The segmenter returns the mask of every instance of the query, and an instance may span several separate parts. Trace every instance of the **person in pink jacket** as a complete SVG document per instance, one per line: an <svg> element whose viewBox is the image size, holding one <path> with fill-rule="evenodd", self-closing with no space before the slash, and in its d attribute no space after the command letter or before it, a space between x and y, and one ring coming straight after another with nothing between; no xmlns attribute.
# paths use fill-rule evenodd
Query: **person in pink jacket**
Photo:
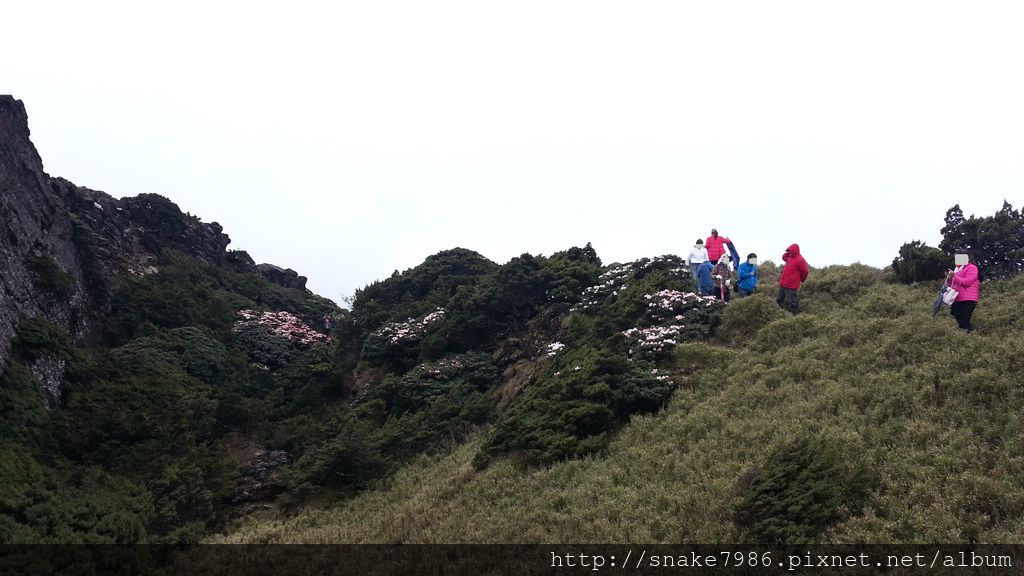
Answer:
<svg viewBox="0 0 1024 576"><path fill-rule="evenodd" d="M949 272L949 286L958 292L955 302L951 306L951 313L957 321L960 328L969 332L973 331L971 319L979 299L980 286L979 273L978 269L968 254L959 253L955 255L957 268Z"/></svg>

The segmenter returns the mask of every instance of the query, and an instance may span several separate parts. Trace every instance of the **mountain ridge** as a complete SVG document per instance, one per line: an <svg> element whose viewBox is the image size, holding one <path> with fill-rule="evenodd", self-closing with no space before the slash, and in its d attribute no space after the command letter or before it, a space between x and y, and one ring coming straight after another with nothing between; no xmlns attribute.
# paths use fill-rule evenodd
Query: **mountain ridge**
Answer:
<svg viewBox="0 0 1024 576"><path fill-rule="evenodd" d="M984 239L1011 272L1021 216L1008 205L992 219L965 218L952 208L945 229L956 242L937 249L911 242L886 271L860 265L814 268L802 291L802 312L791 316L773 302L781 267L764 261L757 295L727 304L696 294L687 262L672 254L606 265L589 243L543 256L524 253L500 265L465 247L442 251L357 291L348 310L312 293L295 270L257 264L243 251L227 250L230 240L217 223L206 224L157 194L118 199L47 175L31 141L23 104L0 96L0 264L4 265L0 336L0 541L52 543L267 542L751 541L780 543L925 539L1008 540L1020 532L1024 399L1019 384L1024 302L1020 276L985 283L973 335L930 313L948 252ZM941 499L946 478L960 489L952 504Z"/></svg>

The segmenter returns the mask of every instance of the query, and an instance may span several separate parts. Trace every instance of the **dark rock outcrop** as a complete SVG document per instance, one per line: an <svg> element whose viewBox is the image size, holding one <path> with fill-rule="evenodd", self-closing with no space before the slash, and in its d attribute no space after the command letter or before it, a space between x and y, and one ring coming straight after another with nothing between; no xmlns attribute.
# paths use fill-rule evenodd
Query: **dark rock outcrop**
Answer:
<svg viewBox="0 0 1024 576"><path fill-rule="evenodd" d="M242 474L236 478L236 488L230 501L236 505L266 500L278 494L284 490L284 486L277 477L276 470L280 467L290 462L289 454L282 450L275 450L253 449L244 462Z"/></svg>
<svg viewBox="0 0 1024 576"><path fill-rule="evenodd" d="M292 288L304 290L306 286L307 278L298 274L297 272L291 269L286 269L270 264L263 263L256 266L256 270L264 279L287 288Z"/></svg>
<svg viewBox="0 0 1024 576"><path fill-rule="evenodd" d="M108 310L110 294L128 277L156 272L168 251L177 251L210 263L223 262L230 239L217 223L205 223L181 210L172 201L152 193L119 200L103 192L82 188L62 178L51 178L44 170L40 156L31 141L26 111L22 102L0 94L0 284L0 368L6 364L17 325L21 319L42 316L67 330L75 340L89 333ZM62 368L53 362L33 368L50 395L58 395Z"/></svg>

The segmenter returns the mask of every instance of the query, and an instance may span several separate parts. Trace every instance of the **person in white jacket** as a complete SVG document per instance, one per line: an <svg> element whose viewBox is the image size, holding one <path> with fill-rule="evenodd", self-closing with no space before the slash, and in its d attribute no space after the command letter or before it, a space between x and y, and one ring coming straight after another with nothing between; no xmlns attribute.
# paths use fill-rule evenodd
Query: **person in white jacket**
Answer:
<svg viewBox="0 0 1024 576"><path fill-rule="evenodd" d="M708 253L704 245L704 241L699 238L696 242L687 259L689 265L695 282L698 280L697 275L698 267L704 262L708 261Z"/></svg>

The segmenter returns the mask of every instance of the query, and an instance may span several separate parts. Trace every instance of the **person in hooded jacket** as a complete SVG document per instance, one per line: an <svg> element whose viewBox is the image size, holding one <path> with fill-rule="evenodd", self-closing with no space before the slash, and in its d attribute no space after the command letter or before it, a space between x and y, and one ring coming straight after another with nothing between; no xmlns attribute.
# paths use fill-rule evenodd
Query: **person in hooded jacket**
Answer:
<svg viewBox="0 0 1024 576"><path fill-rule="evenodd" d="M949 272L949 286L958 292L956 299L950 308L952 315L957 321L960 328L969 332L973 331L971 320L974 311L979 301L980 289L979 271L969 254L960 253L955 256L963 262L953 270Z"/></svg>
<svg viewBox="0 0 1024 576"><path fill-rule="evenodd" d="M731 241L726 237L720 236L717 229L712 229L711 234L706 240L705 245L707 251L707 255L709 262L716 263L727 250L727 246Z"/></svg>
<svg viewBox="0 0 1024 576"><path fill-rule="evenodd" d="M712 295L713 287L713 264L709 261L705 261L697 267L697 273L698 293L702 296L708 296Z"/></svg>
<svg viewBox="0 0 1024 576"><path fill-rule="evenodd" d="M742 297L751 296L755 290L759 279L757 255L753 253L748 255L747 260L739 265L737 269L738 278L737 287L737 293Z"/></svg>
<svg viewBox="0 0 1024 576"><path fill-rule="evenodd" d="M729 302L730 298L731 271L729 254L722 254L712 271L713 287L712 295L725 302Z"/></svg>
<svg viewBox="0 0 1024 576"><path fill-rule="evenodd" d="M785 264L779 282L779 291L777 299L779 306L784 308L795 314L799 311L799 300L798 291L809 274L809 267L801 252L798 244L791 244L782 257Z"/></svg>

